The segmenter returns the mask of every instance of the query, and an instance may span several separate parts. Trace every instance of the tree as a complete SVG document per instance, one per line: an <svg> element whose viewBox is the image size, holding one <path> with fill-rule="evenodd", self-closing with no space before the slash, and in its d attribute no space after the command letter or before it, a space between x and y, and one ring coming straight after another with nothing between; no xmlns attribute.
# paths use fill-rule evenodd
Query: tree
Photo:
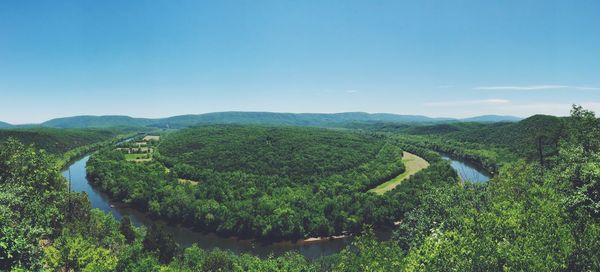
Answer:
<svg viewBox="0 0 600 272"><path fill-rule="evenodd" d="M144 249L148 251L155 252L159 255L159 261L162 263L166 263L170 262L173 257L176 253L178 247L173 238L171 234L165 231L163 226L156 224L152 224L149 228L143 241Z"/></svg>
<svg viewBox="0 0 600 272"><path fill-rule="evenodd" d="M233 257L226 252L216 249L209 253L204 262L202 266L202 271L211 272L217 272L234 271L234 261Z"/></svg>
<svg viewBox="0 0 600 272"><path fill-rule="evenodd" d="M49 270L58 271L110 271L114 270L117 264L117 257L107 249L96 245L91 241L79 235L75 236L63 236L59 239L53 245L48 247L44 250L45 254L45 262L46 266Z"/></svg>
<svg viewBox="0 0 600 272"><path fill-rule="evenodd" d="M121 220L120 226L119 228L120 232L124 235L125 238L127 243L130 244L135 240L135 233L132 227L130 219L128 216L124 216Z"/></svg>
<svg viewBox="0 0 600 272"><path fill-rule="evenodd" d="M25 146L13 138L0 143L0 270L12 270L18 267L29 270L41 270L41 250L38 243L47 237L51 237L60 232L64 221L63 211L65 200L66 184L59 173L54 160L44 152L36 151L30 146Z"/></svg>

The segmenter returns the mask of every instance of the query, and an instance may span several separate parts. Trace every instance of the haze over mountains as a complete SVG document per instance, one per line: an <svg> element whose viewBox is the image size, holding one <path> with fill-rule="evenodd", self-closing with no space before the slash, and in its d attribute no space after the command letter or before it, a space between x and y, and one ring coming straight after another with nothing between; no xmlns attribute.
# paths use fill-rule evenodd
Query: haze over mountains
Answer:
<svg viewBox="0 0 600 272"><path fill-rule="evenodd" d="M128 116L115 115L97 116L76 116L53 119L42 123L26 126L34 126L58 128L81 128L127 126L135 126L167 128L177 128L200 124L225 123L260 124L310 126L324 126L354 122L387 122L410 123L439 123L462 122L515 122L521 120L521 118L510 116L487 115L461 119L451 118L434 118L418 115L404 115L381 113L348 112L327 114L317 113L284 113L262 112L233 112L219 112L202 114L174 116L165 118L136 118ZM22 126L0 122L0 128L17 127Z"/></svg>

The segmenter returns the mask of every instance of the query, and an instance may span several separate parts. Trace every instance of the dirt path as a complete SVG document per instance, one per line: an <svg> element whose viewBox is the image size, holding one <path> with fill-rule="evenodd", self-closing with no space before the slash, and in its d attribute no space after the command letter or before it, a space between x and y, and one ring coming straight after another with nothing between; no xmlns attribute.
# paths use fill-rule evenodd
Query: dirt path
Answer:
<svg viewBox="0 0 600 272"><path fill-rule="evenodd" d="M388 181L383 183L369 191L380 195L395 188L397 186L404 180L423 169L428 168L429 164L426 160L414 154L404 151L402 160L404 163L406 168L405 172L395 177Z"/></svg>

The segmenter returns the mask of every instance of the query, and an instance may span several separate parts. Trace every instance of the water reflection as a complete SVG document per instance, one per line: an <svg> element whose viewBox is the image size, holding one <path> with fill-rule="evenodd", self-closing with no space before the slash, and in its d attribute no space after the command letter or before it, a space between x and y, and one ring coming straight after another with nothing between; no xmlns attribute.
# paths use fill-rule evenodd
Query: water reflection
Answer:
<svg viewBox="0 0 600 272"><path fill-rule="evenodd" d="M476 166L470 163L452 158L448 154L443 154L442 157L443 159L450 160L452 168L456 170L460 178L465 181L474 182L478 183L481 182L485 182L490 179L490 175L485 172L485 171L480 169Z"/></svg>

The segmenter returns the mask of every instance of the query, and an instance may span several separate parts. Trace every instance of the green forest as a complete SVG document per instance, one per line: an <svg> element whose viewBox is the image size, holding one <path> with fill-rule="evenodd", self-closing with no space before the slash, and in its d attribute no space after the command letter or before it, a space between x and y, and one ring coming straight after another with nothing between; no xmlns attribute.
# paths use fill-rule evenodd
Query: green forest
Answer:
<svg viewBox="0 0 600 272"><path fill-rule="evenodd" d="M396 219L393 210L396 206L389 204L387 200L365 192L370 188L403 172L402 150L397 143L381 135L312 128L243 126L204 126L186 129L166 135L159 145L155 161L142 164L126 161L122 153L110 147L93 156L88 163L87 170L91 181L115 198L173 222L180 222L202 230L216 231L221 234L267 239L294 239L339 235L345 232L358 232L364 224L391 225ZM198 184L183 183L178 179L192 180Z"/></svg>
<svg viewBox="0 0 600 272"><path fill-rule="evenodd" d="M537 116L515 123L429 125L347 124L342 129L225 125L199 126L163 134L151 162L125 161L125 154L114 146L116 139L133 134L122 132L100 137L94 133L81 133L81 140L69 135L58 135L62 148L45 138L10 136L0 142L0 269L12 271L411 271L600 271L600 122L592 112L574 105L570 118L558 118ZM85 194L69 192L57 160L71 150L92 146L100 151L93 154L87 165L90 180L114 199L159 218L223 234L261 239L293 239L349 233L355 236L351 244L336 254L311 260L295 252L264 258L216 249L204 250L197 246L181 248L161 225L134 227L128 218L118 221L110 215L92 208ZM414 153L431 164L384 195L369 194L368 189L403 172L402 151ZM495 176L487 183L461 182L447 160L441 159L440 151L475 162ZM384 241L377 239L373 232L379 228L394 228L392 237ZM189 179L198 183L181 182ZM111 140L113 144L99 144Z"/></svg>
<svg viewBox="0 0 600 272"><path fill-rule="evenodd" d="M61 154L73 149L97 142L111 139L118 135L119 131L112 129L67 129L45 128L25 128L21 129L0 129L0 141L10 138L18 139L21 142L27 145L33 144L38 149L42 149L52 154Z"/></svg>

